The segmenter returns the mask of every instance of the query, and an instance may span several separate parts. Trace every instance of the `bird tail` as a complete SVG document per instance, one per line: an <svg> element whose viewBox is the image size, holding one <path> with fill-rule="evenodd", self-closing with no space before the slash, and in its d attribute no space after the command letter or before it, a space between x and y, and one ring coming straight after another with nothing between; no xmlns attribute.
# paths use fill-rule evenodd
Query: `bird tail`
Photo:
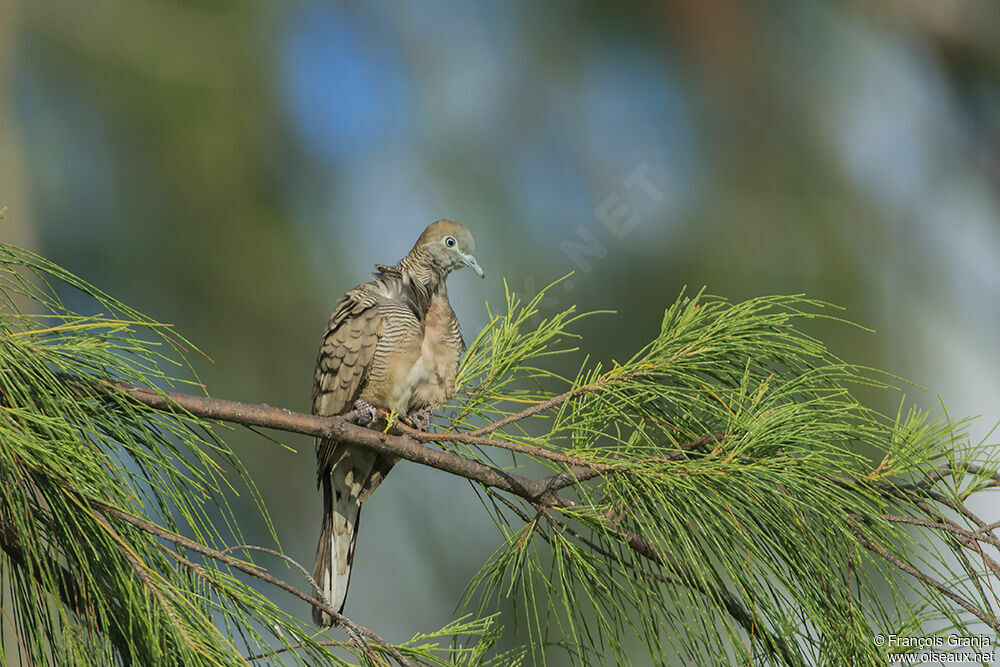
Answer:
<svg viewBox="0 0 1000 667"><path fill-rule="evenodd" d="M313 573L313 578L317 587L314 591L314 597L320 598L339 613L343 611L353 563L361 505L360 498L341 485L334 489L332 475L326 475L323 479L324 508L322 529L318 543ZM336 620L329 614L317 607L312 607L313 622L322 627L336 625Z"/></svg>

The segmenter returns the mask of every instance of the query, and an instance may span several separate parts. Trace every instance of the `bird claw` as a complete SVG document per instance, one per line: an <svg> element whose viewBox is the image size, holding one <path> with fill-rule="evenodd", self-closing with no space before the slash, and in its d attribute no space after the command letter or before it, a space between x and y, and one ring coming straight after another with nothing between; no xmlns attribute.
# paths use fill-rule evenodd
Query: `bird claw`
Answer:
<svg viewBox="0 0 1000 667"><path fill-rule="evenodd" d="M427 407L414 411L408 415L408 420L415 429L422 431L426 431L430 426L433 413L433 408Z"/></svg>
<svg viewBox="0 0 1000 667"><path fill-rule="evenodd" d="M365 401L359 399L354 403L354 407L358 414L357 424L361 426L367 426L375 422L378 418L378 409Z"/></svg>

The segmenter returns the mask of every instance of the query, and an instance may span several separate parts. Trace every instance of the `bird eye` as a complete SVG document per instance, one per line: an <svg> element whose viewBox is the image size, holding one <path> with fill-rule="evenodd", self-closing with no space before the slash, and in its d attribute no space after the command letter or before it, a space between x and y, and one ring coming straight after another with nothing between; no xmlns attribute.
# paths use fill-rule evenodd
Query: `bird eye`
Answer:
<svg viewBox="0 0 1000 667"><path fill-rule="evenodd" d="M450 248L455 247L457 243L456 239L452 236L447 236L444 240L444 244Z"/></svg>

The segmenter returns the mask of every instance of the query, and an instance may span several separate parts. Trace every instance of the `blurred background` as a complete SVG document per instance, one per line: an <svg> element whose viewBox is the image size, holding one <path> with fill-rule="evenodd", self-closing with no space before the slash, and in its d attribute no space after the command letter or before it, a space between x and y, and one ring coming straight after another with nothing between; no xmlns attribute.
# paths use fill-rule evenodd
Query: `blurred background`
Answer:
<svg viewBox="0 0 1000 667"><path fill-rule="evenodd" d="M597 360L626 357L655 334L663 310L685 286L734 299L773 293L804 293L846 307L845 317L876 330L874 334L825 322L814 329L840 356L911 379L907 397L928 408L941 398L954 416L982 415L971 431L983 440L1000 415L1000 7L992 0L889 0L831 3L678 0L674 2L367 2L210 0L0 0L0 206L8 206L0 240L30 247L195 341L214 361L192 359L212 395L308 411L314 358L327 315L341 292L366 279L374 263L392 263L406 253L426 223L448 216L472 229L486 282L465 271L450 278L451 294L469 341L485 322L484 300L501 303L504 283L526 296L573 270L544 307L618 310L583 324L584 347ZM461 589L499 541L466 483L403 463L367 504L347 614L395 641L451 620ZM261 488L287 553L310 565L321 520L311 440L285 437L296 453L239 430L229 437ZM265 543L263 527L249 523L246 539ZM897 394L870 398L895 412ZM289 597L288 606L305 618L309 609Z"/></svg>

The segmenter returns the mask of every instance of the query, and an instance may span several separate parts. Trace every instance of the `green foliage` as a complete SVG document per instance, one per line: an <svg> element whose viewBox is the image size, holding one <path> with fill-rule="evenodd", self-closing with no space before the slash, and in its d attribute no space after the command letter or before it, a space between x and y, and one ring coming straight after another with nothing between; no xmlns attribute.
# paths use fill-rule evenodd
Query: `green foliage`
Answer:
<svg viewBox="0 0 1000 667"><path fill-rule="evenodd" d="M713 665L764 660L797 664L884 664L884 650L871 643L875 633L930 633L938 620L971 631L977 618L963 612L940 590L919 580L903 581L896 566L864 545L871 543L991 609L965 562L940 553L940 535L917 535L912 526L878 517L921 514L920 503L942 501L957 508L969 492L994 484L995 459L974 474L959 472L946 484L913 486L944 466L957 470L983 453L965 443L964 424L912 409L891 418L862 406L851 393L859 385L889 388L877 373L843 362L795 326L805 319L826 318L829 306L797 296L763 297L736 304L700 295L681 298L666 311L657 338L626 362L608 367L585 363L578 376L555 390L571 396L553 409L516 420L491 433L491 437L539 449L537 461L555 472L568 470L566 462L547 460L543 453L558 452L605 471L596 479L572 487L576 505L544 508L520 498L500 505L494 492L483 494L505 541L469 586L468 599L484 610L512 597L540 661L546 657L545 644L563 645L576 662L616 662L639 640L654 660ZM566 349L571 310L527 327L542 297L524 304L508 293L507 315L494 318L469 351L464 377L469 394L452 430L472 428L471 414L490 424L552 395L516 381L519 375L535 380L543 372L523 367L528 361ZM652 559L628 544L637 536L656 554ZM995 577L980 561L977 577ZM874 462L862 452L885 452ZM735 601L747 614L733 614Z"/></svg>
<svg viewBox="0 0 1000 667"><path fill-rule="evenodd" d="M316 632L225 565L141 529L100 508L111 506L217 551L244 543L225 499L238 492L257 494L234 453L213 433L220 425L188 415L158 412L129 399L124 393L94 390L112 381L158 388L201 385L176 379L163 368L194 374L183 355L194 347L176 334L38 256L8 245L0 245L0 547L3 622L0 626L0 652L6 665L21 658L35 664L157 664L200 665L246 664L245 656L258 655L255 664L284 660L302 664L344 664ZM457 621L436 634L420 635L397 648L411 660L433 664L452 664L480 657L498 632L490 618ZM88 317L75 314L65 302L94 306L105 314ZM441 638L466 640L465 646L440 647Z"/></svg>
<svg viewBox="0 0 1000 667"><path fill-rule="evenodd" d="M980 627L999 628L993 587L1000 567L984 549L1000 546L992 528L965 507L967 496L998 484L997 463L966 441L965 423L907 408L890 417L860 405L853 393L860 385L887 390L889 377L846 363L796 327L805 320L830 317L827 305L800 297L764 297L736 304L698 294L668 307L656 338L626 362L603 365L584 360L575 377L562 377L545 368L548 357L576 352L573 309L542 318L541 295L525 303L509 292L504 315L495 315L470 347L459 378L466 391L439 445L520 474L552 475L549 496L513 495L480 486L485 507L503 541L468 586L466 602L479 612L394 647L359 648L357 632L340 642L327 639L258 590L220 554L248 553L226 499L238 492L257 496L238 459L218 436L219 423L143 406L113 384L199 387L184 355L194 349L189 342L38 256L0 244L0 504L1 648L6 659L59 664L226 664L288 661L304 664L344 664L349 655L369 663L394 659L436 665L513 665L564 654L576 663L679 662L686 664L883 664L886 652L870 640L875 633L915 635L950 629L970 635ZM513 606L513 651L498 654L497 608ZM105 314L84 318L65 305L86 299Z"/></svg>

